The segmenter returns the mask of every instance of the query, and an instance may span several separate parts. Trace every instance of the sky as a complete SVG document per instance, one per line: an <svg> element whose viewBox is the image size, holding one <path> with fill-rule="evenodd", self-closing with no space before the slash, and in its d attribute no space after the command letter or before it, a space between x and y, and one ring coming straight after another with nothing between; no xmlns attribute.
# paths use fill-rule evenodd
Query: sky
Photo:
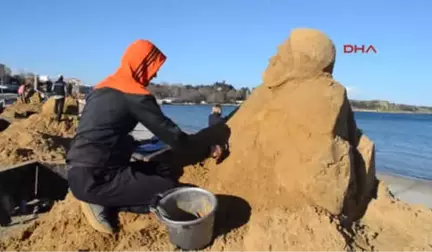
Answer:
<svg viewBox="0 0 432 252"><path fill-rule="evenodd" d="M346 87L350 98L357 99L381 99L399 103L432 106L432 62L432 51L429 47L432 43L432 0L405 1L373 0L356 1L336 0L329 1L311 0L296 1L282 0L127 0L83 0L65 1L43 0L2 1L0 15L0 62L9 66L15 71L29 71L52 76L63 74L67 77L78 77L88 85L94 85L116 70L126 47L136 39L149 39L167 55L167 60L158 75L156 82L195 84L209 84L224 80L236 87L255 87L261 83L261 77L270 57L275 54L277 46L287 39L292 29L305 27L318 29L326 33L336 45L337 53L334 78ZM377 50L377 54L347 54L343 52L344 44L371 45Z"/></svg>

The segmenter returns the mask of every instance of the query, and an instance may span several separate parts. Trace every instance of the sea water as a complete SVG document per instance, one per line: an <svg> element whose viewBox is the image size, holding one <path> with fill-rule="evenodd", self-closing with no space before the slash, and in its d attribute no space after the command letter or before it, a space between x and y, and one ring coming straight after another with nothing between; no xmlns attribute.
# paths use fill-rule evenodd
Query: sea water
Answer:
<svg viewBox="0 0 432 252"><path fill-rule="evenodd" d="M358 127L376 144L376 166L378 172L387 173L403 176L432 180L432 115L410 114L384 113L362 112L355 112L355 116ZM211 110L211 105L163 105L162 109L166 115L172 119L184 130L190 132L195 132L207 126L208 116ZM223 106L224 115L227 115L237 107L234 106Z"/></svg>

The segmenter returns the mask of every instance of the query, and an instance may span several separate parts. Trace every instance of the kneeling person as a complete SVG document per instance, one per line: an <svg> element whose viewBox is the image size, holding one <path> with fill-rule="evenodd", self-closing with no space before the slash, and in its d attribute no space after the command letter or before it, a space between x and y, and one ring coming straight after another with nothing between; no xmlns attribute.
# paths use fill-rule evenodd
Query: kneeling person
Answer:
<svg viewBox="0 0 432 252"><path fill-rule="evenodd" d="M137 40L127 48L118 70L95 87L93 91L88 97L79 124L77 131L67 155L68 173L68 180L71 192L81 203L82 210L92 227L101 232L108 233L114 233L113 217L112 213L121 210L147 214L149 205L154 196L176 186L176 182L169 176L156 172L162 164L155 162L148 162L138 167L130 164L130 159L135 147L133 139L129 134L140 122L156 136L174 149L182 149L191 144L189 135L185 133L173 122L163 114L155 99L146 88L167 58L159 49L150 42L145 40Z"/></svg>

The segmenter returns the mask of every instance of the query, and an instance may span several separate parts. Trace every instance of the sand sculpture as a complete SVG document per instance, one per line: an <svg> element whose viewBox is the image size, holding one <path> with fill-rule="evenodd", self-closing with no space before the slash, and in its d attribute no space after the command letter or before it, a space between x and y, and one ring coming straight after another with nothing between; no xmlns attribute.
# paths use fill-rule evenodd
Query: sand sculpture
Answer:
<svg viewBox="0 0 432 252"><path fill-rule="evenodd" d="M312 29L295 29L288 40L278 47L276 55L272 57L263 77L263 82L228 122L232 134L230 140L230 154L219 166L212 160L204 161L204 167L194 166L186 167L181 181L195 184L208 189L219 195L221 209L217 215L216 240L207 250L419 250L432 250L432 210L402 203L392 197L386 186L375 178L374 145L357 127L343 86L333 79L332 74L335 58L334 44L324 33ZM120 215L121 230L119 234L111 236L98 233L89 227L80 212L78 202L69 194L65 200L56 204L51 212L29 227L15 235L0 242L1 250L172 250L165 230L154 217L124 213Z"/></svg>
<svg viewBox="0 0 432 252"><path fill-rule="evenodd" d="M337 215L343 213L354 216L358 214L353 212L360 205L365 204L375 187L375 169L373 160L374 144L357 130L344 88L331 77L335 58L334 44L323 34L317 31L305 29L294 30L289 39L279 46L277 54L272 57L263 77L263 84L252 95L229 122L233 135L230 140L232 153L237 153L217 169L211 169L212 186L238 194L248 199L254 208L271 208L275 206L298 207L305 205L315 205L326 209L331 213ZM250 184L249 188L238 186L240 184ZM362 141L362 152L357 148ZM251 197L248 195L260 195Z"/></svg>

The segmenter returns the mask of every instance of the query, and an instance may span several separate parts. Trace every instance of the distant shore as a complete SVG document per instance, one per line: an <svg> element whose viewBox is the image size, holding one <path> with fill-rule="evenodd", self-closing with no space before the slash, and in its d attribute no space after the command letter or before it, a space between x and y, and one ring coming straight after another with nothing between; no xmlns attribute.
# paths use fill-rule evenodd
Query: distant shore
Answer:
<svg viewBox="0 0 432 252"><path fill-rule="evenodd" d="M373 110L363 109L353 108L352 110L355 112L363 112L380 113L386 113L403 114L423 114L428 115L432 114L432 112L422 112L404 111L389 111Z"/></svg>
<svg viewBox="0 0 432 252"><path fill-rule="evenodd" d="M393 110L386 111L382 110L366 109L354 108L353 106L352 110L355 112L362 112L379 113L383 113L404 114L417 114L432 115L432 110L431 112L425 111L419 111L421 112L415 111ZM0 100L4 99L7 101L14 100L17 98L17 94L11 93L0 93ZM192 103L164 103L161 105L173 105L186 106L197 105L210 106L215 104L209 103L200 104ZM226 106L237 106L237 107L241 105L241 103L222 103L219 105Z"/></svg>
<svg viewBox="0 0 432 252"><path fill-rule="evenodd" d="M421 112L405 111L401 110L387 111L378 110L366 109L353 108L351 109L355 112L362 112L381 113L385 113L404 114L425 114L427 115L432 114L432 112ZM210 106L215 104L209 103L202 104L190 103L165 103L162 105L175 105L184 106L197 105ZM219 105L226 106L239 106L242 104L234 103L223 103Z"/></svg>

